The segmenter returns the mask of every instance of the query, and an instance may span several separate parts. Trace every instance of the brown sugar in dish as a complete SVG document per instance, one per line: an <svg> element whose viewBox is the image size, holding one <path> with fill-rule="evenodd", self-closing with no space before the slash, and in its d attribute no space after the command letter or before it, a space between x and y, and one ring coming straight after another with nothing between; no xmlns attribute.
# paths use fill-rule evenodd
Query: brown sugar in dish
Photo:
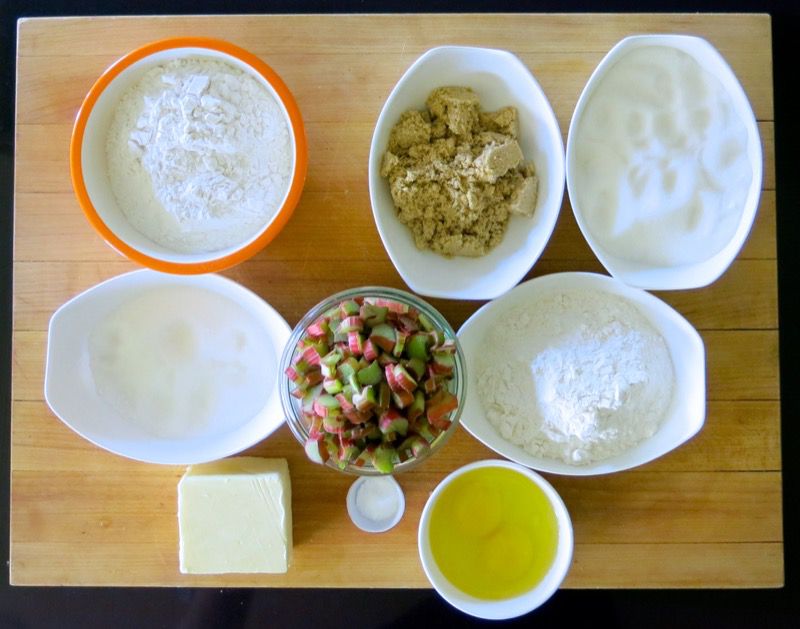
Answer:
<svg viewBox="0 0 800 629"><path fill-rule="evenodd" d="M510 215L532 216L536 205L538 182L532 163L525 161L518 140L517 110L508 106L494 112L481 112L478 97L470 87L438 87L428 97L425 111L411 110L403 113L391 131L387 151L382 158L381 176L388 178L391 192L401 222L411 228L418 249L428 249L447 256L483 256L501 241L507 227Z"/></svg>

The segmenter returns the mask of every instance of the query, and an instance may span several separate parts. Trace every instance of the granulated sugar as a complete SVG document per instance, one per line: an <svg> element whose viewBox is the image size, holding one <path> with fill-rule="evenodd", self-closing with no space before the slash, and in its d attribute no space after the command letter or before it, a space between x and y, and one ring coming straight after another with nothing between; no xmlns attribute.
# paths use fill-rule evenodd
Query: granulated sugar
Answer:
<svg viewBox="0 0 800 629"><path fill-rule="evenodd" d="M620 297L597 291L558 291L524 306L517 306L502 315L484 341L482 352L484 362L477 379L481 398L487 417L503 437L535 456L558 459L573 464L586 464L615 456L655 433L671 401L674 377L673 366L665 341L633 304Z"/></svg>
<svg viewBox="0 0 800 629"><path fill-rule="evenodd" d="M174 251L188 253L214 251L237 245L254 236L277 212L287 192L293 159L288 127L283 112L267 88L251 76L229 63L205 58L193 57L170 61L151 69L122 96L107 135L107 158L109 179L119 205L135 228L154 241Z"/></svg>

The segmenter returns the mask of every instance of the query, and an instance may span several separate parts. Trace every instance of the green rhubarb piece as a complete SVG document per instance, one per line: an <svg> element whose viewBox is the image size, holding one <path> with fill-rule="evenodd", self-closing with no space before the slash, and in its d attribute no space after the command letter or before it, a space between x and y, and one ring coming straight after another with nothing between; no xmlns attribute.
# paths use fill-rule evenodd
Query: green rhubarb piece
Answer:
<svg viewBox="0 0 800 629"><path fill-rule="evenodd" d="M359 304L354 300L344 300L339 306L339 314L342 319L346 318L351 316L358 315L360 308Z"/></svg>
<svg viewBox="0 0 800 629"><path fill-rule="evenodd" d="M396 333L396 340L394 346L392 350L392 354L396 357L400 357L402 354L409 335L407 333L398 330Z"/></svg>
<svg viewBox="0 0 800 629"><path fill-rule="evenodd" d="M343 388L343 384L340 380L333 378L326 378L323 382L323 387L327 393L334 395L341 392Z"/></svg>
<svg viewBox="0 0 800 629"><path fill-rule="evenodd" d="M419 456L430 449L429 443L422 437L415 434L406 438L397 448L401 460L405 460Z"/></svg>
<svg viewBox="0 0 800 629"><path fill-rule="evenodd" d="M435 373L448 375L454 372L455 366L455 359L452 353L446 352L441 352L433 351L432 367Z"/></svg>
<svg viewBox="0 0 800 629"><path fill-rule="evenodd" d="M325 365L331 367L335 367L343 358L342 352L338 349L334 349L323 356L320 361L321 365Z"/></svg>
<svg viewBox="0 0 800 629"><path fill-rule="evenodd" d="M346 381L347 380L358 371L359 367L357 359L351 356L342 361L338 366L338 372L341 378Z"/></svg>
<svg viewBox="0 0 800 629"><path fill-rule="evenodd" d="M409 374L413 376L415 380L419 381L426 373L426 364L424 360L417 358L410 358L405 362L405 367Z"/></svg>
<svg viewBox="0 0 800 629"><path fill-rule="evenodd" d="M309 437L304 444L305 451L309 459L316 463L323 464L329 459L329 453L325 445L323 435L316 435L313 437Z"/></svg>
<svg viewBox="0 0 800 629"><path fill-rule="evenodd" d="M421 390L417 390L414 394L414 400L408 408L406 412L409 421L413 421L422 415L425 410L425 395Z"/></svg>
<svg viewBox="0 0 800 629"><path fill-rule="evenodd" d="M411 392L417 387L417 383L413 377L409 373L404 366L400 364L396 364L393 368L393 374L396 382L400 387L406 391Z"/></svg>
<svg viewBox="0 0 800 629"><path fill-rule="evenodd" d="M386 352L390 352L393 350L396 340L396 329L387 323L381 323L372 328L369 338L372 339L373 343L382 349Z"/></svg>
<svg viewBox="0 0 800 629"><path fill-rule="evenodd" d="M375 449L371 451L371 461L374 468L379 471L386 474L391 473L394 467L394 461L399 458L396 450L392 447L385 444L381 443Z"/></svg>
<svg viewBox="0 0 800 629"><path fill-rule="evenodd" d="M372 385L377 384L383 379L383 371L377 361L374 361L367 366L361 369L357 373L358 382L364 385Z"/></svg>
<svg viewBox="0 0 800 629"><path fill-rule="evenodd" d="M424 362L428 361L430 357L428 349L431 342L431 339L429 335L425 333L415 333L410 337L406 343L405 351L409 358L416 359Z"/></svg>
<svg viewBox="0 0 800 629"><path fill-rule="evenodd" d="M354 442L346 440L342 440L337 459L337 463L341 470L347 466L347 464L352 462L361 454L361 449Z"/></svg>
<svg viewBox="0 0 800 629"><path fill-rule="evenodd" d="M360 316L369 327L374 327L379 324L385 322L388 312L388 308L374 305L365 302L361 307L359 314Z"/></svg>
<svg viewBox="0 0 800 629"><path fill-rule="evenodd" d="M382 411L386 411L389 407L391 400L391 390L387 382L383 381L379 384L378 399L378 406Z"/></svg>
<svg viewBox="0 0 800 629"><path fill-rule="evenodd" d="M390 409L390 410L383 414L380 419L378 425L380 430L384 435L397 434L405 436L408 430L408 419L399 413Z"/></svg>
<svg viewBox="0 0 800 629"><path fill-rule="evenodd" d="M327 415L322 418L322 427L325 432L337 434L343 432L348 426L349 421L342 415L337 414L333 415Z"/></svg>
<svg viewBox="0 0 800 629"><path fill-rule="evenodd" d="M374 388L373 386L366 386L361 392L357 392L353 396L352 402L360 412L367 412L374 408L377 404L377 400Z"/></svg>
<svg viewBox="0 0 800 629"><path fill-rule="evenodd" d="M421 312L419 314L419 322L423 329L429 332L434 330L435 326L428 316Z"/></svg>

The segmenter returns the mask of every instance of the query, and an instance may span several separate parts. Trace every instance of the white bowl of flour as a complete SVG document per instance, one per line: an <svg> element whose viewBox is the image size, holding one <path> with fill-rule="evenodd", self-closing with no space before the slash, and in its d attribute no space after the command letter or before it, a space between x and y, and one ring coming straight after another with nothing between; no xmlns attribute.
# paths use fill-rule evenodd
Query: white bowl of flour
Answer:
<svg viewBox="0 0 800 629"><path fill-rule="evenodd" d="M128 257L155 270L177 273L201 273L222 270L251 256L273 239L287 222L301 194L306 172L306 144L300 112L289 90L273 70L255 56L226 42L201 38L179 38L155 42L131 52L109 68L89 91L76 120L71 145L71 173L76 194L89 221L110 245Z"/></svg>
<svg viewBox="0 0 800 629"><path fill-rule="evenodd" d="M461 421L467 430L487 446L513 461L541 471L569 475L592 475L621 471L652 461L687 441L701 429L705 416L705 351L700 335L681 315L654 296L609 277L590 273L557 273L526 282L478 310L458 331L468 365L468 393Z"/></svg>

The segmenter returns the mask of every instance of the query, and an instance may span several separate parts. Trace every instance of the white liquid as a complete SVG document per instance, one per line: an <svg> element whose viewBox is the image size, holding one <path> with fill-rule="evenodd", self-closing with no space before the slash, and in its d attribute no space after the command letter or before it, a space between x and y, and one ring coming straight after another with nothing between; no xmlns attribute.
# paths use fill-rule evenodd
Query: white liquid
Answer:
<svg viewBox="0 0 800 629"><path fill-rule="evenodd" d="M714 256L729 242L738 227L753 174L747 154L747 131L723 85L685 52L661 45L636 48L618 60L601 78L589 100L575 130L575 192L589 231L604 249L619 258L658 265L694 264Z"/></svg>
<svg viewBox="0 0 800 629"><path fill-rule="evenodd" d="M252 316L232 301L215 293L198 288L172 286L149 290L125 303L99 324L89 337L88 345L91 370L98 395L117 412L153 436L173 438L221 432L243 424L263 408L275 377L275 351L266 333Z"/></svg>

